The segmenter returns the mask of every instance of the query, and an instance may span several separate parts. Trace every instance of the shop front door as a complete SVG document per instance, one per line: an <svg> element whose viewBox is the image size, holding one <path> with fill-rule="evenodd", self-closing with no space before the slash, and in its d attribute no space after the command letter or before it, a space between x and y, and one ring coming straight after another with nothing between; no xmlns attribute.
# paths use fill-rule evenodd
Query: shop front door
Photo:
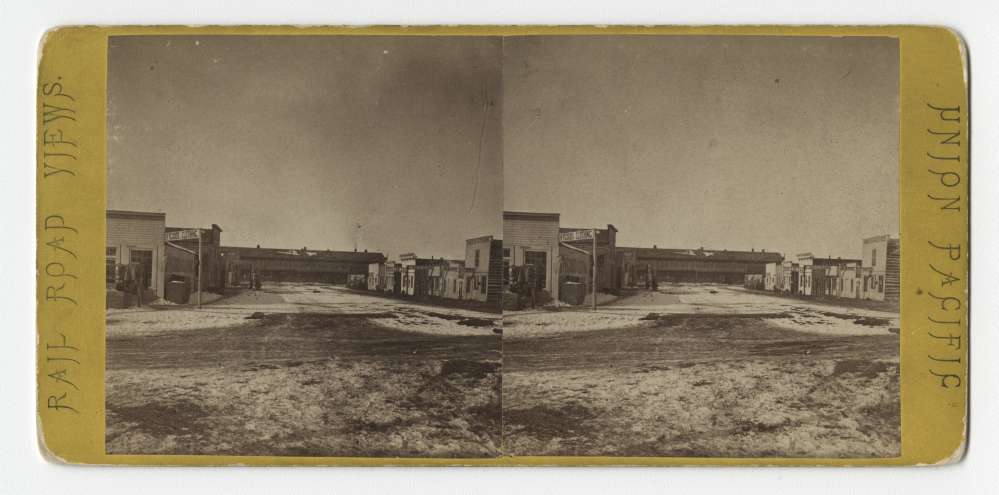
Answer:
<svg viewBox="0 0 999 495"><path fill-rule="evenodd" d="M524 255L525 264L533 265L537 273L538 289L546 289L547 269L547 253L542 251L526 251Z"/></svg>
<svg viewBox="0 0 999 495"><path fill-rule="evenodd" d="M134 249L130 249L129 254L131 263L138 263L142 268L142 279L139 284L144 288L147 289L151 288L153 273L153 254L151 250Z"/></svg>

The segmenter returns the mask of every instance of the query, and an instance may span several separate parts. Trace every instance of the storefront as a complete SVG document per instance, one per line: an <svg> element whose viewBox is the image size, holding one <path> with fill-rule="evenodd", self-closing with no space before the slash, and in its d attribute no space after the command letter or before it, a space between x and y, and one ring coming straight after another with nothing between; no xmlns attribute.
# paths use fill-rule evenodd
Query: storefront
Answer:
<svg viewBox="0 0 999 495"><path fill-rule="evenodd" d="M510 266L516 267L532 265L539 276L537 280L538 289L546 291L557 301L558 295L557 258L559 254L559 214L553 213L513 212L505 211L504 216L502 245L504 258L508 260Z"/></svg>
<svg viewBox="0 0 999 495"><path fill-rule="evenodd" d="M222 230L216 223L209 228L167 227L165 239L166 267L165 271L167 282L182 281L189 284L189 291L197 291L199 253L201 266L200 274L201 278L201 290L209 292L222 293L226 282L226 261L221 250L221 236ZM187 232L193 233L200 232L201 239L200 244L196 237L170 240L171 233Z"/></svg>
<svg viewBox="0 0 999 495"><path fill-rule="evenodd" d="M608 224L606 229L570 228L559 228L561 245L559 253L562 258L561 268L559 272L560 282L568 280L584 283L587 291L591 291L592 279L592 256L594 241L592 235L583 235L581 239L579 234L588 234L596 230L596 263L597 269L596 286L598 291L615 291L621 288L623 280L621 262L623 258L619 258L616 248L616 239L617 229L612 225ZM584 256L581 262L576 260L581 252Z"/></svg>
<svg viewBox="0 0 999 495"><path fill-rule="evenodd" d="M107 228L106 235L106 281L109 292L122 288L123 279L130 271L145 294L142 302L148 302L163 297L164 291L165 250L164 245L165 213L107 210L106 215Z"/></svg>
<svg viewBox="0 0 999 495"><path fill-rule="evenodd" d="M401 292L403 295L420 298L429 296L431 294L430 285L430 274L434 263L434 259L420 258L412 253L401 254L399 268L401 271Z"/></svg>

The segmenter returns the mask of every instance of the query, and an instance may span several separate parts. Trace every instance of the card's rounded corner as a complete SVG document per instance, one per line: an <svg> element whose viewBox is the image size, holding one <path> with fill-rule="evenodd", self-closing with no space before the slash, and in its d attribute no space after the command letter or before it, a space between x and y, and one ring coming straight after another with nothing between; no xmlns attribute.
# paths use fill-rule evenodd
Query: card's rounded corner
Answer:
<svg viewBox="0 0 999 495"><path fill-rule="evenodd" d="M38 64L40 66L45 58L47 51L50 47L54 46L61 40L83 33L92 32L99 28L95 26L75 25L59 25L50 27L43 32L39 38L37 46Z"/></svg>
<svg viewBox="0 0 999 495"><path fill-rule="evenodd" d="M947 39L954 47L960 55L961 62L964 67L965 77L965 81L967 81L968 46L964 37L958 29L947 25L932 25L930 26L922 26L921 28L932 33L937 34Z"/></svg>
<svg viewBox="0 0 999 495"><path fill-rule="evenodd" d="M964 421L964 427L959 438L947 437L938 438L925 445L912 445L914 451L912 456L905 456L910 459L906 464L918 467L944 467L962 463L967 455L968 451L968 422Z"/></svg>
<svg viewBox="0 0 999 495"><path fill-rule="evenodd" d="M942 25L934 26L934 29L946 34L950 37L962 53L967 53L967 44L963 35L958 29L950 26Z"/></svg>
<svg viewBox="0 0 999 495"><path fill-rule="evenodd" d="M83 26L67 25L60 25L58 26L54 26L47 29L42 33L38 41L38 53L44 53L45 46L47 46L60 36L61 36L70 31L80 30Z"/></svg>
<svg viewBox="0 0 999 495"><path fill-rule="evenodd" d="M958 50L963 72L965 84L969 81L968 75L969 55L967 42L961 32L955 28L948 26L938 26L937 29L949 36L952 40L957 50Z"/></svg>
<svg viewBox="0 0 999 495"><path fill-rule="evenodd" d="M49 444L46 438L45 429L45 421L39 414L36 420L36 440L38 451L42 458L49 463L69 466L79 464L79 463L72 460L64 453L56 452Z"/></svg>
<svg viewBox="0 0 999 495"><path fill-rule="evenodd" d="M965 428L962 432L960 440L952 452L946 456L937 461L934 465L940 466L955 465L963 462L968 452L968 435L967 422L965 422Z"/></svg>

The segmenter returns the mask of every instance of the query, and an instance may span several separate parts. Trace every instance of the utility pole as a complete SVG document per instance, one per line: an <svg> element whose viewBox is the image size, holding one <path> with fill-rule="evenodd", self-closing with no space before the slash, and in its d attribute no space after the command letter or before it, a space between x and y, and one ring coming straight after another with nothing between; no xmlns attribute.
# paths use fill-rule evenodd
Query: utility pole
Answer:
<svg viewBox="0 0 999 495"><path fill-rule="evenodd" d="M359 239L360 239L362 225L360 223L356 223L355 226L357 230L356 230L354 242L354 251L357 252L358 248Z"/></svg>
<svg viewBox="0 0 999 495"><path fill-rule="evenodd" d="M593 267L592 274L592 310L596 312L597 304L597 292L596 288L597 278L597 229L592 229L592 263Z"/></svg>
<svg viewBox="0 0 999 495"><path fill-rule="evenodd" d="M202 237L202 232L200 227L197 232L198 242L198 263L197 276L198 280L197 287L198 292L197 295L197 303L199 310L202 305Z"/></svg>

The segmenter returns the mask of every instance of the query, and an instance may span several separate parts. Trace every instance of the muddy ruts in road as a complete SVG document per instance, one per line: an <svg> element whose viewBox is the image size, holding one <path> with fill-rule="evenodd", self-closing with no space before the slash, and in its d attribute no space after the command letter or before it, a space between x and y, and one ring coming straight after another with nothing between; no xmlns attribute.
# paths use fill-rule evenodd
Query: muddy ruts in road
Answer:
<svg viewBox="0 0 999 495"><path fill-rule="evenodd" d="M812 334L784 329L771 324L765 318L720 316L689 318L678 321L665 320L632 328L566 333L536 338L506 338L503 342L504 370L509 372L563 369L589 369L603 366L640 368L657 363L690 363L750 360L765 360L870 359L898 358L898 335L836 336Z"/></svg>
<svg viewBox="0 0 999 495"><path fill-rule="evenodd" d="M145 336L108 338L107 343L107 369L142 368L159 368L238 365L250 362L254 363L290 360L305 361L315 359L346 357L362 359L369 357L415 360L446 359L456 357L473 360L500 359L501 337L485 329L482 336L435 336L384 328L372 322L367 315L355 315L320 313L281 313L264 315L245 326L220 329L200 329Z"/></svg>

